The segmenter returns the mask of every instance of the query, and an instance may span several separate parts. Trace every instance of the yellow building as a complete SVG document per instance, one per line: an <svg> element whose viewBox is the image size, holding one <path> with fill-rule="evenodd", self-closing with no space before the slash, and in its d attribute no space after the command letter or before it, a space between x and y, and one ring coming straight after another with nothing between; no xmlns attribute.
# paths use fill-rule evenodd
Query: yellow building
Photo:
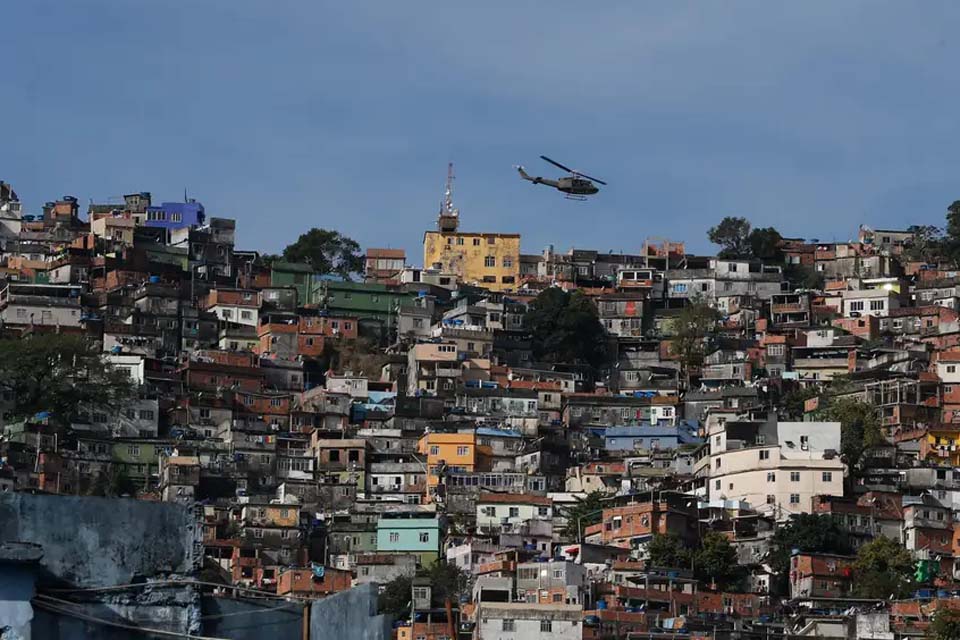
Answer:
<svg viewBox="0 0 960 640"><path fill-rule="evenodd" d="M452 191L453 172L451 163L449 167L446 189L438 217L436 231L427 231L424 236L424 269L436 268L442 273L453 273L464 283L483 287L493 291L508 291L516 289L519 283L520 261L520 234L479 233L459 232L459 210L453 206Z"/></svg>
<svg viewBox="0 0 960 640"><path fill-rule="evenodd" d="M427 231L424 236L424 268L438 268L443 272L456 274L464 283L480 286L493 291L509 291L517 288L519 280L520 258L520 234L472 233L453 231Z"/></svg>
<svg viewBox="0 0 960 640"><path fill-rule="evenodd" d="M476 471L477 457L476 437L474 433L427 433L418 441L418 449L420 453L426 455L428 471L427 480L428 500L432 499L433 490L439 482L437 471L442 461L448 469L467 472Z"/></svg>

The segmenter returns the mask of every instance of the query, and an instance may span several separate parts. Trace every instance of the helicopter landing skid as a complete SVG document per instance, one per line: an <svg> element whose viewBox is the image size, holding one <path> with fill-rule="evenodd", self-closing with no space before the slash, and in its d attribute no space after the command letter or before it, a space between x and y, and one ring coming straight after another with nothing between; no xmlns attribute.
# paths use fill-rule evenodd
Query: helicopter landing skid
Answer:
<svg viewBox="0 0 960 640"><path fill-rule="evenodd" d="M565 199L577 201L586 201L587 197L582 195L572 194L565 194Z"/></svg>

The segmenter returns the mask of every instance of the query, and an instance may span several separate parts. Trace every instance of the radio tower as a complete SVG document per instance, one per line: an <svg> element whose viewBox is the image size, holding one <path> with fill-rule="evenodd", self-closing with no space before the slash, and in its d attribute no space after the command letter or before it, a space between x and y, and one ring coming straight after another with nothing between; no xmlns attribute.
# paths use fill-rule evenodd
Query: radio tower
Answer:
<svg viewBox="0 0 960 640"><path fill-rule="evenodd" d="M459 224L459 210L454 207L453 202L453 182L455 178L453 168L453 162L448 164L448 169L443 199L441 203L438 219L438 229L442 232L456 232Z"/></svg>

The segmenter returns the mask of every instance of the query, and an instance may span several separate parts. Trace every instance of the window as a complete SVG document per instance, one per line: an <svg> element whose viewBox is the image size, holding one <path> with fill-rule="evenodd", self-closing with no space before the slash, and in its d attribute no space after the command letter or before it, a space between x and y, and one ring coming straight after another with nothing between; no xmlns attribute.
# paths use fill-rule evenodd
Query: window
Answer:
<svg viewBox="0 0 960 640"><path fill-rule="evenodd" d="M280 398L271 398L270 402L270 406L273 407L280 407L282 402Z"/></svg>
<svg viewBox="0 0 960 640"><path fill-rule="evenodd" d="M672 285L672 289L674 293L685 293L687 290L687 285L683 283L676 283Z"/></svg>
<svg viewBox="0 0 960 640"><path fill-rule="evenodd" d="M263 538L264 534L264 533L263 529L258 528L254 528L253 531L253 537L256 538Z"/></svg>
<svg viewBox="0 0 960 640"><path fill-rule="evenodd" d="M547 507L539 507L538 510L538 515L542 517L547 517L549 514L549 508Z"/></svg>
<svg viewBox="0 0 960 640"><path fill-rule="evenodd" d="M430 537L429 532L421 532L419 535L419 541L422 543L427 543L430 541Z"/></svg>
<svg viewBox="0 0 960 640"><path fill-rule="evenodd" d="M790 494L790 504L799 504L800 502L800 498L799 494Z"/></svg>
<svg viewBox="0 0 960 640"><path fill-rule="evenodd" d="M850 311L857 312L864 310L864 301L852 301L850 304Z"/></svg>
<svg viewBox="0 0 960 640"><path fill-rule="evenodd" d="M540 632L552 633L552 620L540 620Z"/></svg>
<svg viewBox="0 0 960 640"><path fill-rule="evenodd" d="M514 276L502 276L501 281L505 284L511 284L515 282L515 280Z"/></svg>
<svg viewBox="0 0 960 640"><path fill-rule="evenodd" d="M832 472L830 472L824 471L826 472L822 472L822 481L825 482L831 482L832 480Z"/></svg>
<svg viewBox="0 0 960 640"><path fill-rule="evenodd" d="M509 517L514 518L519 517L519 508L517 507L509 507Z"/></svg>
<svg viewBox="0 0 960 640"><path fill-rule="evenodd" d="M776 504L776 496L772 494L767 494L766 499L766 504L768 504L772 505Z"/></svg>
<svg viewBox="0 0 960 640"><path fill-rule="evenodd" d="M472 242L473 246L480 246L480 239L478 238L473 238Z"/></svg>
<svg viewBox="0 0 960 640"><path fill-rule="evenodd" d="M252 319L252 312L247 310L241 310L240 317L241 315L241 319L248 319L246 320Z"/></svg>
<svg viewBox="0 0 960 640"><path fill-rule="evenodd" d="M767 346L767 354L770 356L780 356L784 355L784 345L780 344L773 344Z"/></svg>
<svg viewBox="0 0 960 640"><path fill-rule="evenodd" d="M430 455L439 455L439 446L435 445L430 447Z"/></svg>
<svg viewBox="0 0 960 640"><path fill-rule="evenodd" d="M720 458L716 458L715 461L715 468L720 468L721 464L721 460Z"/></svg>
<svg viewBox="0 0 960 640"><path fill-rule="evenodd" d="M502 260L502 266L505 268L512 268L513 264L513 259L509 256L505 256Z"/></svg>
<svg viewBox="0 0 960 640"><path fill-rule="evenodd" d="M391 543L398 542L399 540L399 533L397 532L391 532L389 535L389 540Z"/></svg>
<svg viewBox="0 0 960 640"><path fill-rule="evenodd" d="M767 481L768 483L772 483L776 481L776 476L775 472L768 472L767 475Z"/></svg>
<svg viewBox="0 0 960 640"><path fill-rule="evenodd" d="M956 365L948 365L946 368L947 373L955 373L956 371Z"/></svg>
<svg viewBox="0 0 960 640"><path fill-rule="evenodd" d="M511 632L515 631L515 621L512 619L502 619L502 631L507 632Z"/></svg>
<svg viewBox="0 0 960 640"><path fill-rule="evenodd" d="M759 452L759 458L761 461L764 460L768 460L770 457L770 451L768 450L762 450L760 451Z"/></svg>
<svg viewBox="0 0 960 640"><path fill-rule="evenodd" d="M340 451L335 449L329 451L329 462L340 462Z"/></svg>
<svg viewBox="0 0 960 640"><path fill-rule="evenodd" d="M456 244L459 245L463 245L464 243L464 238L462 237L457 237L456 240Z"/></svg>
<svg viewBox="0 0 960 640"><path fill-rule="evenodd" d="M140 454L140 447L136 445L132 445L128 446L127 451L128 455L133 456L139 456Z"/></svg>
<svg viewBox="0 0 960 640"><path fill-rule="evenodd" d="M493 256L486 256L484 260L484 266L487 267L495 267L496 265L496 258Z"/></svg>
<svg viewBox="0 0 960 640"><path fill-rule="evenodd" d="M735 263L731 263L729 264L728 265L728 271L731 272L737 272L739 266Z"/></svg>
<svg viewBox="0 0 960 640"><path fill-rule="evenodd" d="M790 475L790 481L793 482L799 482L800 480L800 472L791 472Z"/></svg>
<svg viewBox="0 0 960 640"><path fill-rule="evenodd" d="M716 481L715 479L715 490L719 491L721 487L721 480L717 479Z"/></svg>
<svg viewBox="0 0 960 640"><path fill-rule="evenodd" d="M491 236L492 237L487 237L487 244L490 245L494 245L496 241L496 238Z"/></svg>
<svg viewBox="0 0 960 640"><path fill-rule="evenodd" d="M870 300L870 311L882 311L885 307L885 300Z"/></svg>

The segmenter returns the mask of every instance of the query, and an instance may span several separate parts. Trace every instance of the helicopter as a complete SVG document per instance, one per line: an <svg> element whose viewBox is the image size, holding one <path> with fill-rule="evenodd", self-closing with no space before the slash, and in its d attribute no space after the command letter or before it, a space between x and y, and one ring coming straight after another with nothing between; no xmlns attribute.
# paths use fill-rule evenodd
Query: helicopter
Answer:
<svg viewBox="0 0 960 640"><path fill-rule="evenodd" d="M551 186L564 193L567 199L586 200L586 196L593 195L599 192L599 188L593 182L607 186L605 182L569 168L541 154L541 159L565 171L569 172L569 176L553 180L543 178L538 176L534 177L527 174L522 166L517 165L517 170L522 178L535 184L543 184Z"/></svg>

